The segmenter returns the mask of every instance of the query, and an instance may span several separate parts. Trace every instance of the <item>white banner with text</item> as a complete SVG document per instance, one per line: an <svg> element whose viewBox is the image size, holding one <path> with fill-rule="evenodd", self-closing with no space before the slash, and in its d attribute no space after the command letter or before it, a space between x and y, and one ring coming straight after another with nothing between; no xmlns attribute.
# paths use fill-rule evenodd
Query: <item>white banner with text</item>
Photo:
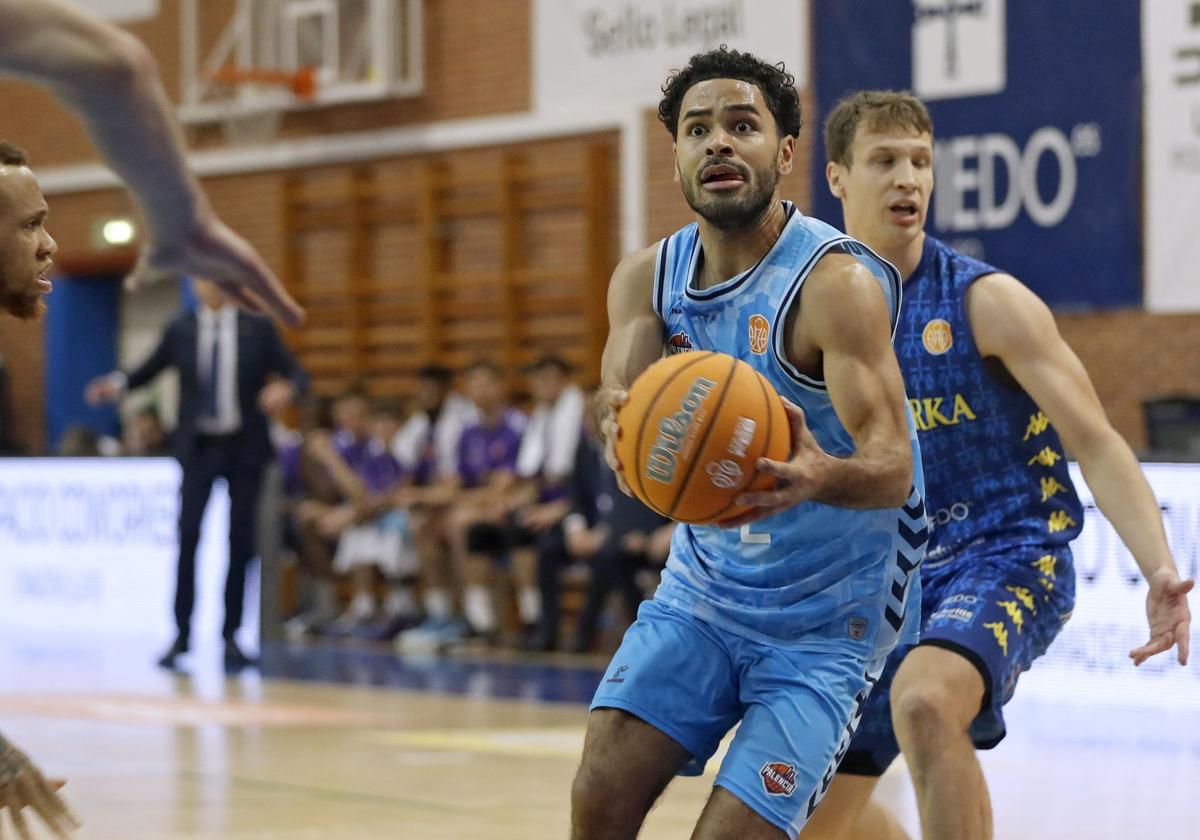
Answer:
<svg viewBox="0 0 1200 840"><path fill-rule="evenodd" d="M808 0L644 0L638 3L615 0L533 0L533 79L535 108L540 110L615 102L644 107L657 105L663 83L672 69L684 66L693 54L726 44L733 49L748 51L772 63L783 62L801 90L807 86L808 66L807 44Z"/></svg>
<svg viewBox="0 0 1200 840"><path fill-rule="evenodd" d="M1142 16L1145 128L1145 307L1152 312L1200 312L1200 273L1194 256L1196 232L1200 221L1200 4L1192 0L1142 0Z"/></svg>

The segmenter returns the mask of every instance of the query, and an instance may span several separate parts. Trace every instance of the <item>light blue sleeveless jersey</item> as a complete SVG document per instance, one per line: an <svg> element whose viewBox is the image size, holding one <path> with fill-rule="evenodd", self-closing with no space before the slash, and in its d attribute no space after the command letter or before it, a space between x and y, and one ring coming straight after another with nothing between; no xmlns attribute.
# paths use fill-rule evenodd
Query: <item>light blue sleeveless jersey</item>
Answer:
<svg viewBox="0 0 1200 840"><path fill-rule="evenodd" d="M914 642L918 609L906 609L920 603L917 570L927 541L923 475L915 428L909 420L914 466L914 487L904 508L854 510L809 502L741 529L684 525L676 529L669 560L655 597L737 635L771 643L798 646L838 639L887 651L898 641ZM694 287L702 252L697 223L686 227L659 243L652 305L663 322L668 351L711 350L731 354L756 368L783 396L804 409L809 429L826 452L843 457L854 453L854 441L837 416L824 383L806 377L786 360L784 319L813 268L824 254L843 253L856 257L878 278L890 308L893 329L899 316L902 281L896 269L860 243L785 203L788 217L781 236L760 262L749 270L706 290Z"/></svg>

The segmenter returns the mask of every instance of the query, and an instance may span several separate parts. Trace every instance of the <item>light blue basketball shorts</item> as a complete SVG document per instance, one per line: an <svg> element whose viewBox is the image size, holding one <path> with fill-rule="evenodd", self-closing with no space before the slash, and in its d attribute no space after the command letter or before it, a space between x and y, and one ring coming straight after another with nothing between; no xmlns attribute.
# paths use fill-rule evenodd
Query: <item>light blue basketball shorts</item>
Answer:
<svg viewBox="0 0 1200 840"><path fill-rule="evenodd" d="M845 644L825 646L818 640L803 649L777 647L735 635L674 607L652 600L642 603L635 624L629 628L592 700L591 709L614 708L629 712L680 743L693 757L680 773L699 776L726 734L741 722L715 781L794 840L827 789L857 727L863 705L887 657L864 651L871 659L856 656Z"/></svg>

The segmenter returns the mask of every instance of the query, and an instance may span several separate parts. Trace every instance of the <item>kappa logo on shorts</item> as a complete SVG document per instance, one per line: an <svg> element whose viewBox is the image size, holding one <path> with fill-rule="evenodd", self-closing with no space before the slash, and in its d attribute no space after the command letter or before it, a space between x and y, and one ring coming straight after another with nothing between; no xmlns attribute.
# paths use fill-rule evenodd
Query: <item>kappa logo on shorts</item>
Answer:
<svg viewBox="0 0 1200 840"><path fill-rule="evenodd" d="M761 769L760 773L765 791L770 795L791 796L796 788L796 775L794 765L780 762L766 762Z"/></svg>

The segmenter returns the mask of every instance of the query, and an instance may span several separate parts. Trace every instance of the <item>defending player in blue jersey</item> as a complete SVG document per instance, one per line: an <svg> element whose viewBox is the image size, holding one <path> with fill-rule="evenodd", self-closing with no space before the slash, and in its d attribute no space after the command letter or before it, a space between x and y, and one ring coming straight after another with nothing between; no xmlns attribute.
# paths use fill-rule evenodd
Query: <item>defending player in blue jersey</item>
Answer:
<svg viewBox="0 0 1200 840"><path fill-rule="evenodd" d="M989 797L975 750L993 747L1006 735L1001 707L1011 698L1018 678L1054 639L1074 607L1074 576L1069 542L1079 533L1084 515L1065 466L1067 451L1077 458L1101 511L1110 519L1150 585L1147 606L1150 641L1130 654L1136 664L1177 644L1179 663L1187 663L1189 614L1186 596L1193 582L1180 580L1165 539L1160 510L1129 446L1109 424L1084 368L1060 336L1047 306L1011 275L955 251L922 231L933 184L932 121L921 102L907 93L861 92L838 103L825 124L829 189L842 201L847 230L891 261L906 277L896 346L920 436L932 537L922 577L921 644L898 647L866 705L863 719L829 794L804 833L805 840L897 840L906 834L870 796L878 777L902 749L915 784L924 840L979 840L993 836Z"/></svg>
<svg viewBox="0 0 1200 840"><path fill-rule="evenodd" d="M732 726L740 725L693 838L794 839L826 789L855 729L862 704L892 647L915 632L916 574L927 537L919 456L891 338L900 303L898 272L862 245L778 199L778 179L791 169L801 113L792 77L780 67L725 48L699 55L667 81L659 112L674 141L677 179L699 220L659 243L622 261L611 280L608 305L611 328L603 359L610 461L615 464L612 409L623 400L623 389L666 350L711 349L733 354L759 370L789 402L793 449L789 462L760 462L759 467L781 479L780 488L743 498L758 510L726 526L679 526L659 591L640 610L594 697L584 751L572 794L573 838L634 838L651 806L676 773L698 774Z"/></svg>

